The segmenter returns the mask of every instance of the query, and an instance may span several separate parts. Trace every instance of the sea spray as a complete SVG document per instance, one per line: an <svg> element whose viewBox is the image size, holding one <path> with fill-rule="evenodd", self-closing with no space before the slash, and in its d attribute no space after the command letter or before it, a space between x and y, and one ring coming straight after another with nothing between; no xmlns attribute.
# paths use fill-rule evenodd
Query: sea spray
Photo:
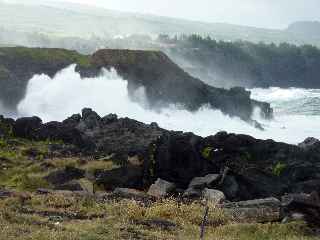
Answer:
<svg viewBox="0 0 320 240"><path fill-rule="evenodd" d="M82 108L87 107L92 108L102 116L111 113L115 113L119 116L132 118L146 123L157 122L160 127L172 130L178 130L190 132L203 136L211 135L221 131L225 131L251 135L258 138L269 139L291 143L297 143L302 141L308 136L320 137L320 115L279 114L276 110L275 120L270 121L264 120L259 118L259 114L254 114L254 118L262 123L266 130L262 131L256 129L238 118L232 118L223 114L221 111L214 110L207 106L204 106L197 111L191 112L177 106L172 106L155 111L148 104L143 87L139 89L129 96L127 87L128 83L119 76L113 68L111 71L103 70L100 75L95 78L81 78L79 73L75 72L75 65L71 66L57 73L55 77L51 78L46 75L36 75L29 81L25 97L18 106L18 112L19 116L27 116L36 115L40 117L45 121L62 120L74 113L80 112ZM261 89L253 89L253 98L267 101L272 103L272 97L268 97L265 91Z"/></svg>

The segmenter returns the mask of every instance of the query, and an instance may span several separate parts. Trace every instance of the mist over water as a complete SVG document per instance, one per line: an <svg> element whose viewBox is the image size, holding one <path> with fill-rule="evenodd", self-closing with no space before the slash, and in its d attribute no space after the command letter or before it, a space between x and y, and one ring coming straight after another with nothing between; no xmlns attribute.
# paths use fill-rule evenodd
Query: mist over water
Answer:
<svg viewBox="0 0 320 240"><path fill-rule="evenodd" d="M18 116L32 116L36 115L42 118L44 122L55 120L63 120L72 114L81 112L82 107L90 107L103 116L110 113L115 113L120 117L129 117L146 123L157 122L160 127L172 130L179 130L193 133L203 136L208 136L220 131L248 134L258 138L276 140L295 144L302 141L307 137L320 137L320 104L315 104L313 114L308 114L304 112L290 111L290 103L294 105L294 100L300 101L310 100L310 90L314 95L315 100L320 97L320 90L288 89L273 88L269 89L252 89L252 97L259 100L270 102L276 111L275 120L269 121L259 119L257 112L253 117L264 124L266 131L259 131L238 118L230 118L217 110L213 110L204 105L198 112L192 112L173 106L156 111L149 108L145 97L144 88L138 89L130 98L127 89L127 82L117 75L115 70L103 70L99 77L87 79L81 79L80 75L74 71L76 66L72 65L58 73L54 78L44 75L36 75L29 81L25 98L18 104Z"/></svg>

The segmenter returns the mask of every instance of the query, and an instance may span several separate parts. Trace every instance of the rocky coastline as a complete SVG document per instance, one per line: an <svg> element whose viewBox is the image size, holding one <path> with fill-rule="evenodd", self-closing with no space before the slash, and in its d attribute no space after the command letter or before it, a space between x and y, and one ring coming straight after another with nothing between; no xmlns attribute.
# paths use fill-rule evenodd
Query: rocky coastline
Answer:
<svg viewBox="0 0 320 240"><path fill-rule="evenodd" d="M221 207L240 221L259 223L303 219L313 226L319 224L320 208L319 195L320 141L311 137L298 146L267 140L261 140L245 135L230 134L223 132L203 138L190 133L170 131L159 128L156 123L146 124L127 118L119 118L114 114L101 117L91 109L82 109L82 114L76 114L61 122L42 123L41 119L37 117L21 118L16 120L0 117L0 136L6 144L17 144L18 140L49 143L46 152L42 153L32 147L24 150L26 155L33 160L37 159L46 174L40 178L46 186L32 189L39 194L50 194L61 191L66 191L72 194L91 194L96 197L108 198L119 197L150 201L172 197L180 201L197 201L204 199ZM85 170L77 166L65 165L61 168L51 168L55 158L76 158L83 159L83 164L112 162L113 167L102 167ZM11 196L18 193L4 185L0 193L1 198ZM9 158L2 157L1 161L5 163ZM6 167L0 171L5 172Z"/></svg>

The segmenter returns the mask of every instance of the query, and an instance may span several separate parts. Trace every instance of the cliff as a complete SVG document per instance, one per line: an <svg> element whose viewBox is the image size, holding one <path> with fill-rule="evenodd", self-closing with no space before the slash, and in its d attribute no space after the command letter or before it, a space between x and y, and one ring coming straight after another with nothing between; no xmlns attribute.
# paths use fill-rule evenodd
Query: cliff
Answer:
<svg viewBox="0 0 320 240"><path fill-rule="evenodd" d="M1 86L0 95L0 100L7 106L14 108L23 97L29 79L35 74L43 73L52 77L60 70L73 63L77 64L76 70L84 77L93 77L97 75L101 68L115 68L122 77L128 81L129 94L133 90L141 86L145 87L147 98L153 107L159 107L169 104L177 104L182 105L190 110L196 110L204 104L210 104L213 108L218 109L231 116L237 116L247 121L250 121L254 107L260 106L265 117L272 117L272 110L268 103L261 103L250 99L250 92L240 88L234 88L230 90L215 88L203 83L200 79L194 78L185 72L167 57L164 53L155 51L111 50L107 49L98 51L91 56L82 55L74 51L70 51L61 49L49 49L14 47L12 48L0 48L0 82Z"/></svg>

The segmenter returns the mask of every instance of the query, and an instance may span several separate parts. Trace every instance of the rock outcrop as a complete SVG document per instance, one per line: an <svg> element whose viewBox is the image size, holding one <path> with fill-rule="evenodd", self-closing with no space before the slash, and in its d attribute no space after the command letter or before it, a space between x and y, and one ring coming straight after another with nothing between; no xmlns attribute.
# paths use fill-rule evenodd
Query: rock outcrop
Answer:
<svg viewBox="0 0 320 240"><path fill-rule="evenodd" d="M43 73L52 77L60 70L74 63L77 64L76 70L83 77L96 77L100 72L101 68L116 69L121 76L128 81L128 85L129 93L133 95L136 89L142 86L145 88L147 99L152 107L156 108L171 104L178 104L183 106L190 110L196 110L205 105L209 105L213 108L218 109L231 116L236 116L256 126L258 124L251 120L251 116L255 107L260 107L263 116L267 118L272 117L272 110L269 104L252 100L249 92L242 88L233 88L229 90L211 87L200 80L192 77L173 62L163 52L151 51L113 50L109 49L99 50L91 56L80 55L76 52L60 49L45 49L35 48L13 47L11 48L0 48L0 83L2 87L0 90L0 99L8 108L15 109L20 100L24 97L28 81L35 74L39 74Z"/></svg>
<svg viewBox="0 0 320 240"><path fill-rule="evenodd" d="M14 108L24 96L29 78L30 79L36 74L46 74L52 77L60 70L74 63L78 63L78 69L84 68L89 65L89 58L74 51L59 49L36 48L16 47L5 47L0 49L0 83L1 87L0 94L0 99L7 107Z"/></svg>
<svg viewBox="0 0 320 240"><path fill-rule="evenodd" d="M243 88L233 88L229 90L216 88L210 86L204 83L200 80L192 77L173 62L163 52L149 51L119 50L106 49L98 51L92 55L91 62L93 66L100 68L104 67L108 69L115 68L124 79L128 80L129 86L129 90L134 90L142 86L146 89L146 95L152 106L160 106L173 103L182 105L191 110L196 110L200 107L209 103L212 107L232 116L238 116L247 121L251 119L251 115L254 107L260 107L265 118L272 117L272 110L269 104L250 100L250 93Z"/></svg>
<svg viewBox="0 0 320 240"><path fill-rule="evenodd" d="M223 207L228 214L232 216L233 219L236 219L237 222L260 222L258 223L275 222L281 220L281 203L278 199L274 198L268 198L264 199L259 199L239 202L229 203L224 204Z"/></svg>
<svg viewBox="0 0 320 240"><path fill-rule="evenodd" d="M201 195L201 192L205 187L222 191L228 200L246 200L259 198L280 197L286 193L310 193L314 191L320 191L319 187L320 177L320 153L312 148L306 148L268 140L261 140L245 135L230 134L223 132L204 138L188 133L168 131L160 128L155 124L145 124L127 118L101 117L90 109L84 109L82 115L75 115L62 122L53 122L44 124L37 118L26 118L13 121L12 126L14 136L28 138L34 140L62 140L78 149L73 152L79 152L83 155L95 156L99 158L113 159L121 167L110 170L99 170L94 173L94 178L107 189L126 188L146 189L158 178L174 183L178 189L189 189L184 195ZM66 182L74 179L67 179ZM65 172L60 175L65 176Z"/></svg>
<svg viewBox="0 0 320 240"><path fill-rule="evenodd" d="M159 177L155 183L151 185L148 191L148 194L151 196L158 198L162 198L166 197L170 194L174 192L175 188L176 188L174 183L169 182L161 179Z"/></svg>

